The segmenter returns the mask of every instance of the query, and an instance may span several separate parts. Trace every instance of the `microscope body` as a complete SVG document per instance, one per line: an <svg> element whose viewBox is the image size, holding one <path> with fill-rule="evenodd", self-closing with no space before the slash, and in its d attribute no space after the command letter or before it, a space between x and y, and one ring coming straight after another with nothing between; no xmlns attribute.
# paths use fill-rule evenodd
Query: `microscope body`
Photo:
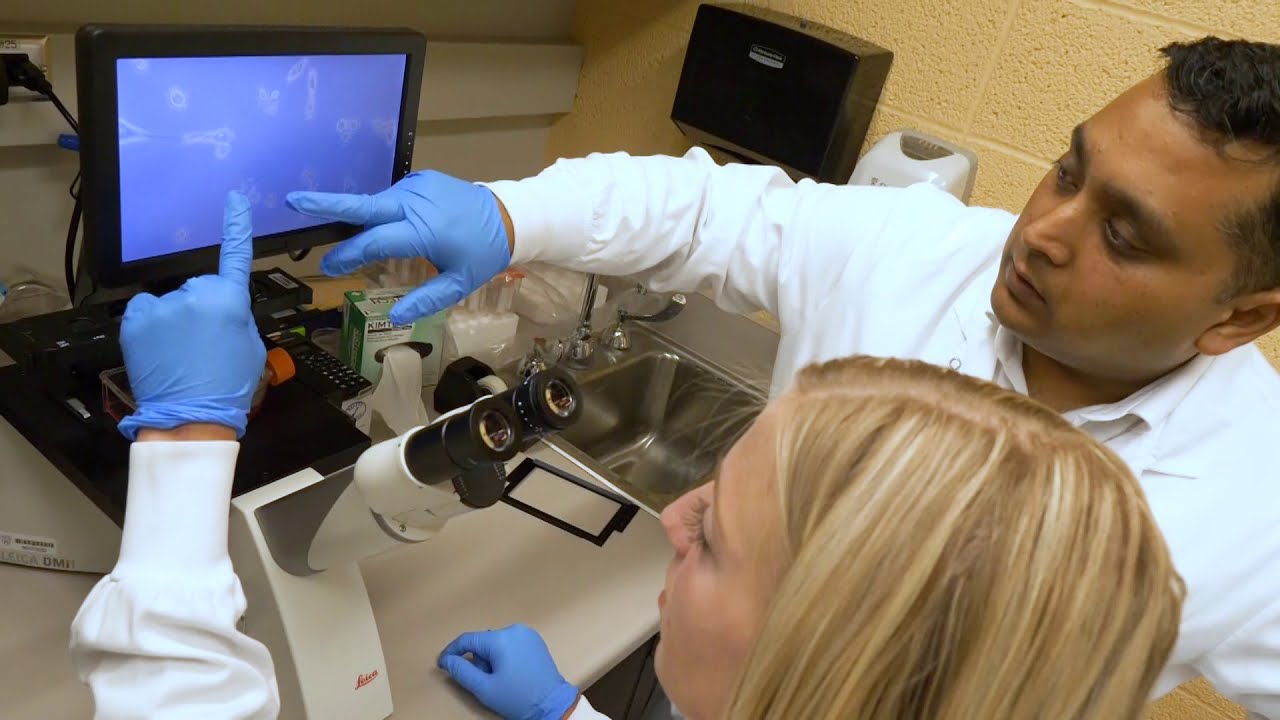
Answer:
<svg viewBox="0 0 1280 720"><path fill-rule="evenodd" d="M232 500L229 552L245 591L248 609L241 630L264 643L272 654L280 693L282 720L334 717L356 720L383 720L393 711L382 647L358 561L404 545L424 541L443 529L450 518L500 502L506 486L506 464L542 439L574 423L581 413L581 394L570 376L553 368L530 378L503 395L483 397L432 422L370 447L352 466L326 476L308 468Z"/></svg>

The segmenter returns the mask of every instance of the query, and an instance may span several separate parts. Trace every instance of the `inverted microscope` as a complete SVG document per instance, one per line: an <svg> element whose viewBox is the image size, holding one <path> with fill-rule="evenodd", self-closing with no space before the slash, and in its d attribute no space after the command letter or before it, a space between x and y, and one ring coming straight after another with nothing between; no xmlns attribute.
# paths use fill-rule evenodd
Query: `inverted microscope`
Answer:
<svg viewBox="0 0 1280 720"><path fill-rule="evenodd" d="M78 271L67 274L74 308L0 325L0 347L14 362L0 366L0 561L68 572L107 573L115 563L126 506L128 444L116 430L111 388L125 381L117 333L124 304L136 292L162 292L216 266L222 203L227 190L240 188L254 205L255 257L286 253L297 259L314 247L350 238L360 228L306 218L282 205L289 189L377 193L409 172L426 40L414 31L90 25L76 37L81 175L73 217L85 219ZM381 644L358 560L429 539L459 515L503 502L599 546L627 526L637 508L588 479L599 475L541 440L570 426L582 413L583 395L570 375L551 367L507 387L482 366L463 359L442 417L374 445L345 408L369 384L334 378L332 371L303 375L268 390L243 436L232 492L228 547L249 605L240 627L271 651L281 692L282 718L382 719L392 714L392 702ZM305 336L310 288L279 267L252 273L254 315L267 346L301 364L325 353ZM617 511L601 532L585 532L511 496L521 482L542 471L616 503ZM264 97L241 88L279 87Z"/></svg>

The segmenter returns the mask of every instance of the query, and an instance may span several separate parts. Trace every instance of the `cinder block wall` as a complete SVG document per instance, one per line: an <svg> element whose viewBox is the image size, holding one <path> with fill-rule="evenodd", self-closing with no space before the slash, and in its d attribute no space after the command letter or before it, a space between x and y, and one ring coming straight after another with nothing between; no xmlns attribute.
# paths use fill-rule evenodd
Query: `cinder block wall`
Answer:
<svg viewBox="0 0 1280 720"><path fill-rule="evenodd" d="M1280 3L1273 0L749 0L749 4L770 7L836 27L895 50L895 62L868 139L868 144L899 127L914 127L974 149L981 157L972 203L1018 211L1054 159L1065 149L1070 129L1129 85L1161 67L1157 49L1167 42L1210 34L1280 42ZM587 54L574 111L555 125L548 144L548 161L600 151L623 150L635 153L683 153L689 145L668 119L697 0L578 0L574 36L585 45ZM1280 333L1259 342L1273 363L1280 367Z"/></svg>
<svg viewBox="0 0 1280 720"><path fill-rule="evenodd" d="M751 4L770 7L828 24L895 50L895 62L867 143L871 144L891 130L910 126L973 148L981 156L973 203L1019 211L1032 189L1065 147L1070 129L1129 85L1161 67L1157 49L1167 42L1210 34L1280 42L1280 3L1273 0L751 0ZM586 46L586 58L574 110L552 129L547 161L599 151L625 150L634 153L683 153L689 145L668 119L687 40L698 3L694 0L578 0L574 37ZM1204 682L1190 683L1151 707L1149 720L1243 720L1245 712L1222 699ZM1273 335L1259 344L1280 367L1280 336Z"/></svg>

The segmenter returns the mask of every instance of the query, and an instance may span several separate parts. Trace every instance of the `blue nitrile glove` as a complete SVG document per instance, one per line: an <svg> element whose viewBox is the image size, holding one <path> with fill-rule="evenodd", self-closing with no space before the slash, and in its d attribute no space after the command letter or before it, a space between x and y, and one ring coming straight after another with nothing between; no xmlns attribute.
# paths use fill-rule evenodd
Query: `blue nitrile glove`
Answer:
<svg viewBox="0 0 1280 720"><path fill-rule="evenodd" d="M159 297L143 292L130 300L121 323L120 340L130 384L138 410L120 422L119 430L132 441L142 428L169 429L191 423L212 423L235 429L238 438L244 434L252 398L264 371L266 352L251 313L249 281L253 250L249 201L240 193L229 193L225 210L219 274L192 278L174 291Z"/></svg>
<svg viewBox="0 0 1280 720"><path fill-rule="evenodd" d="M365 230L327 253L320 266L329 275L347 275L367 263L394 258L427 258L441 273L401 299L390 312L390 321L400 325L453 306L506 268L511 263L509 242L497 200L488 188L432 171L423 171L410 174L385 191L372 196L310 192L289 192L286 202L294 211L320 218L365 226Z"/></svg>
<svg viewBox="0 0 1280 720"><path fill-rule="evenodd" d="M440 656L438 663L457 683L472 694L483 704L506 720L559 720L575 705L580 692L561 676L542 637L532 628L517 624L501 630L463 634L447 646ZM471 661L463 656L468 653L474 657Z"/></svg>

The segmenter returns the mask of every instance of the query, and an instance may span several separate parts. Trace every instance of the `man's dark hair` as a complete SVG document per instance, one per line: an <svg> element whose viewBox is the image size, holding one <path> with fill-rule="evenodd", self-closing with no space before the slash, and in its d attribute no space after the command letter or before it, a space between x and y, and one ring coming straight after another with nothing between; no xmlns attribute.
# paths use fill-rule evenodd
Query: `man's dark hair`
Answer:
<svg viewBox="0 0 1280 720"><path fill-rule="evenodd" d="M1262 160L1280 166L1280 45L1206 37L1195 42L1170 44L1160 50L1169 62L1164 76L1171 106L1177 112L1193 120L1213 146L1225 154L1241 142L1252 157L1241 162ZM1226 297L1280 287L1280 189L1279 185L1269 198L1259 206L1239 213L1225 223L1223 229L1237 254L1237 268L1226 291Z"/></svg>

